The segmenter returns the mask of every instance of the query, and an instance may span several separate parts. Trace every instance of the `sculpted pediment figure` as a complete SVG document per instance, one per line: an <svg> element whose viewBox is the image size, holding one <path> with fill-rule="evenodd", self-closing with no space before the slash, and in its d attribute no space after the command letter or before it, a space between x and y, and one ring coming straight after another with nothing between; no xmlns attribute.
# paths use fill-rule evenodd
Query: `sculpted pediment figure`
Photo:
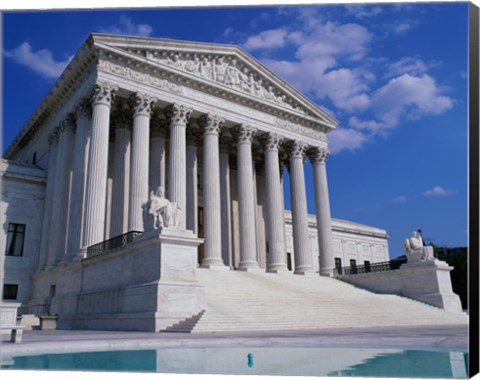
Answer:
<svg viewBox="0 0 480 380"><path fill-rule="evenodd" d="M104 55L100 62L111 62L110 66L104 63L103 70L108 71L117 70L125 70L124 67L131 67L133 77L137 71L150 70L162 74L158 77L154 74L152 79L146 82L160 81L168 79L172 85L181 86L191 83L205 91L211 91L213 87L205 86L202 81L208 81L215 85L220 85L232 91L231 96L244 95L250 100L259 100L263 103L268 103L274 108L280 108L282 112L291 112L298 116L320 124L327 130L334 128L339 122L319 106L277 76L265 66L242 49L236 46L230 45L204 43L135 37L128 37L93 33L92 38L93 44L98 46L100 53ZM183 72L187 80L175 80L182 77ZM102 52L107 46L109 51ZM123 71L119 74L125 76ZM137 57L139 62L134 62Z"/></svg>

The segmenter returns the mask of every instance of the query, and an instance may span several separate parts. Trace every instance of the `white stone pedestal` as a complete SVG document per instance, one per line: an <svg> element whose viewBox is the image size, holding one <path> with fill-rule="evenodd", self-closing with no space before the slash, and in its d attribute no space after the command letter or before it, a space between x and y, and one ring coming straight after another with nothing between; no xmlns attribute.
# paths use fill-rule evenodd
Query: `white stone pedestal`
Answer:
<svg viewBox="0 0 480 380"><path fill-rule="evenodd" d="M461 302L458 296L453 292L451 284L450 272L453 268L446 263L440 260L418 261L411 262L409 257L408 262L402 265L399 271L401 272L402 291L403 295L452 312L462 312Z"/></svg>
<svg viewBox="0 0 480 380"><path fill-rule="evenodd" d="M3 334L11 334L11 328L7 327L12 327L16 325L17 313L18 308L21 306L21 303L0 301L0 328L1 326L0 333Z"/></svg>
<svg viewBox="0 0 480 380"><path fill-rule="evenodd" d="M61 328L118 330L133 331L159 331L197 315L206 309L206 301L203 287L196 280L195 273L197 265L197 247L204 241L194 236L193 232L171 228L165 228L161 231L151 230L137 237L127 247L82 261L83 281L82 288L77 294L76 313L65 316L66 325ZM57 294L56 298L61 303L62 294Z"/></svg>

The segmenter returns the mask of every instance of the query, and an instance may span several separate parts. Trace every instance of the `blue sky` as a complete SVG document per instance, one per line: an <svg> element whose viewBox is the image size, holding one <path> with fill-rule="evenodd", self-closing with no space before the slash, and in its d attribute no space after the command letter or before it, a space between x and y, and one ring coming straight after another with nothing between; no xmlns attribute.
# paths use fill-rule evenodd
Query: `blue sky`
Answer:
<svg viewBox="0 0 480 380"><path fill-rule="evenodd" d="M209 42L237 44L328 111L340 121L339 127L329 135L331 154L328 161L328 169L332 216L386 229L390 235L390 251L393 258L403 253L402 240L419 227L434 243L454 246L467 245L467 144L468 134L467 101L468 67L467 63L468 3L400 3L400 4L227 7L90 11L10 12L3 13L3 102L3 152L47 93L65 66L91 32L113 33ZM315 213L311 166L306 164L308 212Z"/></svg>

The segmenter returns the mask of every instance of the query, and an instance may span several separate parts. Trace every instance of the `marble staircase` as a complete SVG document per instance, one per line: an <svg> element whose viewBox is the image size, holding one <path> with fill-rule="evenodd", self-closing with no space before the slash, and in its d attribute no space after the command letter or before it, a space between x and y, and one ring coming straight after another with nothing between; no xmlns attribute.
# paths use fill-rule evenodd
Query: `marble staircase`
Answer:
<svg viewBox="0 0 480 380"><path fill-rule="evenodd" d="M210 332L235 331L264 331L355 327L468 324L468 317L464 314L455 314L401 296L376 294L353 286L335 279L316 275L301 276L290 273L273 274L260 272L222 271L199 268L197 272L197 279L205 288L207 300L207 310L198 317L172 326L168 331Z"/></svg>

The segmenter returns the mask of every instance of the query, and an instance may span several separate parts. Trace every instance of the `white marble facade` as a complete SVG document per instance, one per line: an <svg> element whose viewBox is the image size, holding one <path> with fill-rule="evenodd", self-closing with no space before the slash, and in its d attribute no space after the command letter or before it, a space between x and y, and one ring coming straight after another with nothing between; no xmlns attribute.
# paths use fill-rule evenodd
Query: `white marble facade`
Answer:
<svg viewBox="0 0 480 380"><path fill-rule="evenodd" d="M77 263L85 257L87 247L130 231L143 231L142 207L148 200L149 192L163 186L167 198L180 208L180 226L205 240L198 253L199 265L206 268L230 268L241 270L291 271L297 274L317 273L332 276L336 257L345 265L354 257L358 264L388 260L387 234L383 230L331 219L327 177L328 133L337 126L337 120L275 75L240 48L234 46L132 37L92 34L82 46L65 71L5 153L8 161L35 164L44 177L35 183L18 179L19 194L33 186L38 193L24 203L10 199L14 195L2 196L2 207L18 206L35 212L24 221L28 225L26 239L34 239L22 259L30 263L19 276L33 276ZM316 216L309 216L307 212L304 164L307 159L313 164ZM284 211L283 173L289 170L292 213ZM2 211L4 235L10 223L20 223L25 217ZM5 280L16 281L9 268L14 265L7 262Z"/></svg>

